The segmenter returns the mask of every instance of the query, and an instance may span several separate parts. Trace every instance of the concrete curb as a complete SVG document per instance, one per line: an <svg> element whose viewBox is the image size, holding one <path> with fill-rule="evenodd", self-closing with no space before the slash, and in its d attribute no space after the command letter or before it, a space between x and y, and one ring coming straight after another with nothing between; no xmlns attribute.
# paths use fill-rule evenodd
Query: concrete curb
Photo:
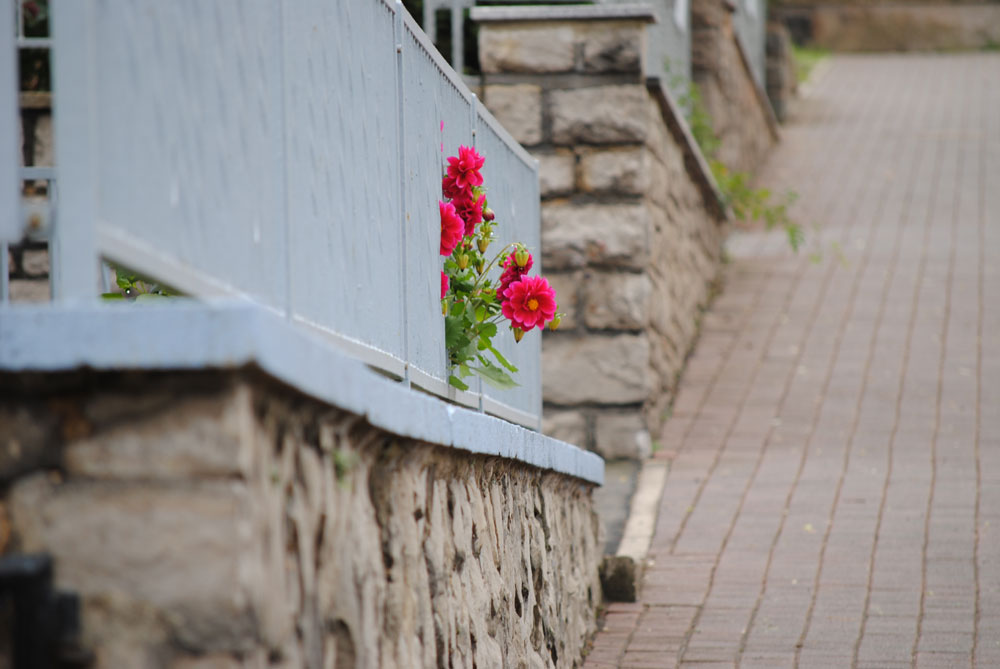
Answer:
<svg viewBox="0 0 1000 669"><path fill-rule="evenodd" d="M669 467L668 462L651 460L644 462L637 478L636 488L631 501L629 514L619 546L614 556L606 557L602 563L601 577L605 598L611 601L634 602L638 600L649 548L656 526L660 502L665 484Z"/></svg>

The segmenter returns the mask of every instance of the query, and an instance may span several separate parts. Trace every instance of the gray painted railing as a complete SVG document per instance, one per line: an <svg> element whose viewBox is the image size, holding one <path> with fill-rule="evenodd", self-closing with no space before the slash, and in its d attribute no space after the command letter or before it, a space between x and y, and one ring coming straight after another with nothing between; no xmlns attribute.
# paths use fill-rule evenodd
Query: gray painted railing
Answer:
<svg viewBox="0 0 1000 669"><path fill-rule="evenodd" d="M734 17L734 29L747 55L753 75L758 85L763 88L766 84L766 38L767 4L766 0L735 0L736 10Z"/></svg>
<svg viewBox="0 0 1000 669"><path fill-rule="evenodd" d="M520 387L506 392L475 386L463 393L449 387L439 295L438 201L444 157L462 144L475 145L486 158L484 174L501 241L518 240L539 247L539 198L537 164L485 110L398 2L383 0L330 0L137 3L131 0L55 0L53 7L56 160L61 199L53 242L59 251L52 292L63 299L93 299L98 289L98 258L121 264L196 297L240 296L285 316L293 325L319 334L377 369L428 391L534 428L540 424L540 339L535 332L519 344L503 341L499 347L519 368Z"/></svg>
<svg viewBox="0 0 1000 669"><path fill-rule="evenodd" d="M15 14L10 2L2 2L0 6L0 243L12 240L20 229L19 198L19 138L17 114L18 103L17 50L15 39ZM7 248L3 246L0 262L2 288L6 289L7 265Z"/></svg>

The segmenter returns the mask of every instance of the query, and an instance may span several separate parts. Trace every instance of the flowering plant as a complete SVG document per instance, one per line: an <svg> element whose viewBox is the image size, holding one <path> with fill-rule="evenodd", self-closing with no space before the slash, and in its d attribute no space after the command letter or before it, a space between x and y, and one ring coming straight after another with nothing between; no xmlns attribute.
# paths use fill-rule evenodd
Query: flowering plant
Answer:
<svg viewBox="0 0 1000 669"><path fill-rule="evenodd" d="M548 326L553 330L558 327L562 315L558 314L555 291L544 277L527 275L533 264L532 256L524 244L517 242L505 246L488 261L487 254L498 221L487 203L481 170L486 160L473 147L460 146L457 156L449 157L447 170L442 181L443 200L439 202L441 229L440 254L446 256L441 274L441 297L445 326L446 349L452 370L448 383L464 391L469 387L462 379L474 373L495 387L508 388L518 385L509 374L518 371L493 345L493 339L504 320L518 343L530 329ZM495 268L503 270L498 279L489 278Z"/></svg>

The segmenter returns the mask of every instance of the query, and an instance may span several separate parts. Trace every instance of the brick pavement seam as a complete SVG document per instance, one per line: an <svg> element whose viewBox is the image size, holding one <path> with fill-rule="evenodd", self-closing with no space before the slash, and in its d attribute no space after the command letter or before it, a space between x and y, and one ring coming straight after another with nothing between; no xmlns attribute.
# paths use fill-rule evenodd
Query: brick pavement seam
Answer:
<svg viewBox="0 0 1000 669"><path fill-rule="evenodd" d="M985 239L986 205L985 199L986 185L986 151L987 141L979 143L979 173L977 207L978 211L977 232L978 241L977 298L976 403L974 431L974 448L976 479L976 488L974 518L973 573L975 582L974 609L974 627L972 651L972 666L977 667L979 640L979 631L982 612L979 562L980 558L981 493L982 483L982 468L980 448L981 431L982 371L983 348L982 343L983 335ZM988 136L988 131L984 130L984 136ZM984 115L984 121L989 117Z"/></svg>
<svg viewBox="0 0 1000 669"><path fill-rule="evenodd" d="M927 592L927 556L930 537L930 529L937 477L938 440L940 436L941 418L941 407L943 391L947 339L951 307L951 287L954 271L955 241L955 227L957 223L957 216L953 210L946 287L944 313L942 319L940 342L941 353L938 362L938 377L937 381L934 426L931 439L931 451L930 455L931 473L928 498L925 515L924 534L921 558L921 582L920 605L917 620L917 632L911 652L911 660L916 667L919 645L922 634ZM928 206L928 218L932 217L935 203ZM937 189L939 179L935 179L935 194ZM959 160L959 170L961 170L961 160ZM939 142L939 151L943 144Z"/></svg>
<svg viewBox="0 0 1000 669"><path fill-rule="evenodd" d="M773 422L767 430L755 463L718 553L715 564L710 572L707 592L694 617L678 654L678 663L683 662L690 640L700 621L701 614L713 586L719 560L724 552L741 513L748 494L756 478L775 429ZM696 504L719 462L748 399L754 389L754 383L777 329L783 324L779 316L773 323L756 364L746 391L741 399L740 407L734 416L722 440L723 447L719 449L707 475L701 485L695 499ZM783 390L776 404L776 410L784 405L789 391L796 377L796 370L800 364L808 337L814 327L824 298L829 288L834 269L832 265L828 270L821 289L821 297L815 301L806 324L800 337L794 362L790 366ZM792 283L793 287L786 296L783 307L779 314L787 313L801 283L801 278L809 267L809 263L800 260ZM734 662L738 666L743 643L753 619L752 615L743 631ZM829 199L835 199L834 191L828 189ZM845 238L849 237L850 225L843 232ZM851 162L844 162L844 170L849 169ZM686 525L686 520L678 534L678 538Z"/></svg>
<svg viewBox="0 0 1000 669"><path fill-rule="evenodd" d="M813 585L811 600L799 639L796 645L794 663L796 667L800 666L802 649L808 636L819 590L829 538L833 527L856 436L862 409L878 335L881 326L890 284L890 280L884 280L878 313L873 326L862 376L862 384L855 407L854 416L846 444L841 473L836 488L821 546L820 556ZM901 229L896 231L889 273L890 278L894 272L896 259L898 255ZM877 213L873 216L869 234L872 238L879 226L879 218ZM866 266L873 245L869 242L866 246ZM858 276L863 276L863 270Z"/></svg>
<svg viewBox="0 0 1000 669"><path fill-rule="evenodd" d="M869 557L869 565L865 600L863 606L860 631L854 645L851 665L854 669L858 666L860 649L865 633L870 612L871 592L874 575L876 554L894 462L894 453L901 415L907 366L909 361L915 323L917 318L921 283L926 266L929 220L925 220L925 234L912 293L910 313L903 353L902 372L899 376L892 428L889 438L886 470L874 533L874 539ZM908 216L911 203L915 179L911 179L900 217L901 224Z"/></svg>
<svg viewBox="0 0 1000 669"><path fill-rule="evenodd" d="M720 363L717 367L699 402L695 416L700 415L711 392L720 377L723 370L731 357L732 352L738 348L737 344L740 338L737 338L727 350L725 356L725 360ZM723 449L720 449L705 479L699 487L691 506L693 507L697 505L708 479L715 467ZM769 269L764 281L765 285L756 293L754 304L754 308L758 305L766 291L767 286L774 277L774 273ZM686 529L687 521L690 514L687 514L683 520L674 539L671 543L668 553L673 553L677 542ZM819 175L823 167L826 163L821 160L813 161L811 175ZM693 429L694 423L693 419L685 431L682 439L685 443L688 437ZM723 438L723 444L731 431L738 418L740 412L739 409L736 413L732 423L727 430L726 437ZM767 346L762 346L760 350L761 352L761 357L757 362L754 373L751 376L751 380L755 375ZM747 316L744 320L743 325L745 326L754 310L750 309L746 311ZM794 290L794 286L789 292L785 305L786 309ZM796 279L801 275L804 268L800 267ZM754 257L758 254L763 246L763 243L758 246L757 252ZM767 239L768 235L761 234L760 239ZM747 331L746 327L742 327L741 331L745 333ZM741 401L745 402L746 396L745 394ZM770 334L767 343L770 343ZM752 387L752 380L749 385ZM681 445L683 450L684 444ZM819 182L818 178L815 182ZM669 486L669 478L667 483Z"/></svg>
<svg viewBox="0 0 1000 669"><path fill-rule="evenodd" d="M782 308L772 325L764 344L760 348L760 355L757 359L739 406L732 419L721 441L723 445L717 452L708 472L700 484L692 504L692 508L697 506L702 494L726 449L725 447L754 388L754 383L775 333L781 324L780 313L786 313L794 297L802 275L808 267L807 263L800 261L797 268L795 280L790 283L792 287L787 294ZM735 520L730 525L709 576L708 589L701 605L697 607L696 613L685 635L678 654L677 664L682 662L691 638L699 623L705 600L712 589L719 558L724 550L732 531ZM678 540L685 531L690 514L686 514L670 548L668 553L673 554ZM753 475L741 498L741 502L733 518L738 518L746 492L753 479ZM755 466L755 473L763 456L763 448ZM709 393L707 391L699 408L699 414ZM844 170L850 168L850 162L844 162ZM794 378L794 364L790 373L790 378ZM817 161L814 165L825 165L825 162ZM832 191L828 191L830 200L834 198ZM846 123L841 128L850 128ZM763 295L763 288L757 296ZM802 345L799 349L801 355Z"/></svg>
<svg viewBox="0 0 1000 669"><path fill-rule="evenodd" d="M738 668L741 664L750 632L756 620L767 586L775 550L784 530L787 514L803 472L810 446L816 431L818 418L822 409L822 402L818 402L815 407L811 421L811 427L803 445L796 473L785 500L779 526L770 545L761 586L749 619L740 640L734 665ZM864 264L855 272L841 324L831 348L829 361L820 390L820 397L826 396L847 325L854 310L856 296L859 289L870 252L866 252ZM848 219L850 223L844 227L841 236L844 241L848 240L856 222L863 195L853 199ZM832 262L824 278L823 296L825 296L837 268ZM810 332L814 326L816 313L825 300L818 300L808 328ZM873 181L865 179L862 183L862 193L866 192ZM798 363L806 347L802 346L796 363ZM770 441L773 428L768 431L766 440ZM874 146L874 142L868 142L869 149ZM837 191L830 189L831 197Z"/></svg>

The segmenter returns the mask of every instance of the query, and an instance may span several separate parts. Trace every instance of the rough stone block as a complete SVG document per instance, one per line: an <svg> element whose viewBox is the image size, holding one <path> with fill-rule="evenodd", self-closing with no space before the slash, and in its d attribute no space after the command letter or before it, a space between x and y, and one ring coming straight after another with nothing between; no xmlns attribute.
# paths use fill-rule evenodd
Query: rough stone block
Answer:
<svg viewBox="0 0 1000 669"><path fill-rule="evenodd" d="M552 139L556 144L567 145L582 143L606 144L611 143L637 143L645 140L648 130L648 93L643 85L623 84L553 91L550 96L550 111L552 119Z"/></svg>
<svg viewBox="0 0 1000 669"><path fill-rule="evenodd" d="M561 149L553 153L533 154L539 161L540 195L544 197L568 194L574 190L575 185L576 155L571 151Z"/></svg>
<svg viewBox="0 0 1000 669"><path fill-rule="evenodd" d="M551 336L543 339L543 397L545 401L564 406L590 402L604 404L625 404L645 401L653 386L649 368L650 344L645 334L624 334L615 336L591 336L587 337Z"/></svg>
<svg viewBox="0 0 1000 669"><path fill-rule="evenodd" d="M607 459L624 458L645 459L651 455L651 438L641 411L637 409L629 412L599 412L596 417L595 432L595 451Z"/></svg>
<svg viewBox="0 0 1000 669"><path fill-rule="evenodd" d="M516 72L523 73L545 73L568 72L574 70L576 37L572 26L542 23L529 26L517 26L509 24L482 25L479 34L480 67L484 73Z"/></svg>
<svg viewBox="0 0 1000 669"><path fill-rule="evenodd" d="M555 410L544 412L542 432L554 438L585 448L589 448L589 439L586 415L581 411L562 411Z"/></svg>
<svg viewBox="0 0 1000 669"><path fill-rule="evenodd" d="M27 274L34 277L46 277L50 271L50 262L48 249L40 249L38 250L25 250L22 256L22 270Z"/></svg>
<svg viewBox="0 0 1000 669"><path fill-rule="evenodd" d="M651 287L650 278L645 274L619 273L602 272L591 275L585 285L585 309L584 320L588 327L598 329L640 330L649 323Z"/></svg>
<svg viewBox="0 0 1000 669"><path fill-rule="evenodd" d="M578 272L565 274L561 273L546 272L546 277L556 292L559 312L564 313L559 328L559 332L574 330L578 325L580 317L579 310L579 293L582 282L582 275Z"/></svg>
<svg viewBox="0 0 1000 669"><path fill-rule="evenodd" d="M582 267L586 265L643 269L648 264L649 230L649 212L643 204L621 204L611 205L593 204L579 205L551 202L542 206L542 248L546 267L550 269L566 269Z"/></svg>
<svg viewBox="0 0 1000 669"><path fill-rule="evenodd" d="M650 166L646 150L639 148L618 149L620 150L588 151L581 155L580 164L580 183L581 189L588 192L599 191L613 191L617 194L643 195L650 185Z"/></svg>
<svg viewBox="0 0 1000 669"><path fill-rule="evenodd" d="M232 395L202 399L192 398L164 410L165 401L146 420L118 422L70 445L65 451L65 468L70 473L93 478L159 480L181 480L193 477L221 477L245 475L250 468L249 439L252 418L249 395L245 392L237 391ZM118 397L122 409L119 413L126 413L133 398L124 394ZM112 407L104 406L98 409L104 413L114 412Z"/></svg>
<svg viewBox="0 0 1000 669"><path fill-rule="evenodd" d="M622 73L627 72L642 72L645 49L645 26L641 23L603 23L581 24L578 31L578 38L582 44L584 70L589 73L608 72Z"/></svg>
<svg viewBox="0 0 1000 669"><path fill-rule="evenodd" d="M8 285L10 302L42 303L50 301L51 297L51 289L48 280L30 279L11 279Z"/></svg>
<svg viewBox="0 0 1000 669"><path fill-rule="evenodd" d="M484 103L501 124L508 130L516 141L527 146L539 143L542 139L542 115L541 86L529 84L513 84L511 85L489 85L484 88Z"/></svg>
<svg viewBox="0 0 1000 669"><path fill-rule="evenodd" d="M604 556L600 570L600 578L604 595L607 600L615 602L637 602L642 573L641 565L637 564L631 557L623 556Z"/></svg>
<svg viewBox="0 0 1000 669"><path fill-rule="evenodd" d="M10 495L11 522L25 552L48 551L55 557L59 584L86 596L104 596L108 593L121 593L133 601L148 604L162 610L175 636L187 647L218 650L241 649L252 636L256 625L242 563L254 555L250 522L240 518L250 503L244 492L227 484L167 489L150 485L108 486L97 483L53 484L42 473L16 483Z"/></svg>

